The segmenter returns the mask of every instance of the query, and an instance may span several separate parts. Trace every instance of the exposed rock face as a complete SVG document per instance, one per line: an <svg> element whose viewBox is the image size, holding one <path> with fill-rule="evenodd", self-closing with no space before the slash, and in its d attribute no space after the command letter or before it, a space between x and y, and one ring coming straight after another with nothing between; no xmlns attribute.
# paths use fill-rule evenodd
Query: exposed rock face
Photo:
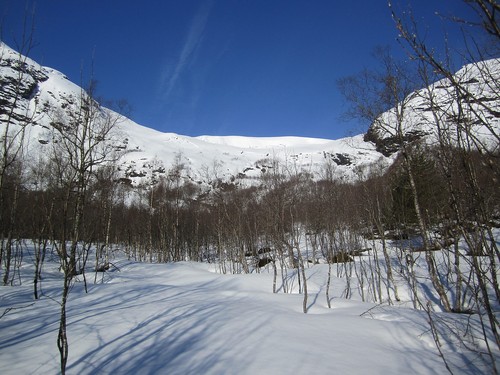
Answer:
<svg viewBox="0 0 500 375"><path fill-rule="evenodd" d="M377 151L388 157L395 153L399 151L403 143L411 143L420 139L430 134L428 132L416 130L412 131L408 131L401 136L385 136L385 137L378 132L375 126L371 126L367 132L364 136L364 141L375 143Z"/></svg>
<svg viewBox="0 0 500 375"><path fill-rule="evenodd" d="M348 166L353 164L353 160L352 160L350 155L346 153L325 153L325 158L329 157L338 166Z"/></svg>
<svg viewBox="0 0 500 375"><path fill-rule="evenodd" d="M0 119L4 120L8 117L12 122L25 122L30 121L28 107L28 103L35 98L39 87L39 83L47 80L48 76L34 65L22 60L19 54L8 53L1 56L0 61L0 68L2 72L0 75Z"/></svg>

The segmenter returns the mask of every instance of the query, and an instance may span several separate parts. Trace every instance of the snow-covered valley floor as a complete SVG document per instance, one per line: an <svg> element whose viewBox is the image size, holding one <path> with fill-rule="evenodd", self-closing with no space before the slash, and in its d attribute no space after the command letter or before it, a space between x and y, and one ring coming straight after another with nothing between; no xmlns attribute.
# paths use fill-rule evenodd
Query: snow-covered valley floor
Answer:
<svg viewBox="0 0 500 375"><path fill-rule="evenodd" d="M98 274L98 283L94 284L94 273L87 274L89 290L86 294L81 279L73 285L68 304L68 329L69 347L68 374L382 374L443 374L447 371L434 343L425 312L405 307L390 307L341 298L344 282L334 277L331 288L332 308L327 307L325 289L328 264L317 264L307 269L309 295L307 315L302 312L302 295L295 293L272 293L272 272L237 275L225 275L214 272L214 265L186 262L163 264L138 263L118 257L112 261L116 267L104 274ZM43 296L38 301L33 299L33 285L28 279L32 269L28 261L20 272L27 277L21 285L0 287L0 346L0 374L55 374L59 372L59 355L56 343L59 321L60 275L55 260L48 259L44 267ZM482 360L469 351L444 346L443 350L455 373L483 373Z"/></svg>

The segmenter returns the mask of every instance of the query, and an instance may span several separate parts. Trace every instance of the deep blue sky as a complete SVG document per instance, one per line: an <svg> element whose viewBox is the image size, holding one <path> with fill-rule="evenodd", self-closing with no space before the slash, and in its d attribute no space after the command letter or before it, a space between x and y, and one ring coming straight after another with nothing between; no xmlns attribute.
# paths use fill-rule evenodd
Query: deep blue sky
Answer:
<svg viewBox="0 0 500 375"><path fill-rule="evenodd" d="M59 70L80 85L82 74L88 80L93 65L94 78L98 80L98 94L109 99L127 99L133 108L131 118L141 124L163 131L195 136L205 134L216 135L278 136L291 135L334 139L366 130L356 124L340 121L346 107L336 87L336 79L356 73L373 64L372 52L375 46L391 45L395 53L400 53L396 39L397 33L385 0L159 0L88 0L84 1L40 0L36 2L34 39L38 43L29 56L42 64ZM14 0L0 0L0 16L2 20L2 39L13 48L15 39L20 39L26 3L31 10L34 1ZM421 24L437 25L434 13L438 8L444 15L464 11L460 0L413 0L413 7ZM430 39L443 40L442 28L438 27L428 34ZM400 0L393 3L406 5L407 1Z"/></svg>

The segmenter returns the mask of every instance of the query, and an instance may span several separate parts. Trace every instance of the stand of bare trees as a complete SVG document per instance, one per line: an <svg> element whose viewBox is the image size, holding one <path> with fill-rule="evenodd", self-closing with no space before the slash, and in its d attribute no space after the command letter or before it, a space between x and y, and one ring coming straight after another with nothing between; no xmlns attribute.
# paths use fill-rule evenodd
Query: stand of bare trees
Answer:
<svg viewBox="0 0 500 375"><path fill-rule="evenodd" d="M497 369L494 353L500 348L497 317L495 311L499 298L497 274L500 255L497 243L494 239L492 217L498 214L498 196L487 187L499 178L499 151L500 140L497 127L493 125L498 117L498 108L490 101L499 98L500 86L488 58L497 57L500 50L500 30L497 16L500 10L500 6L496 1L486 0L466 1L474 15L471 19L452 19L456 26L460 26L465 45L459 57L462 63L471 63L456 75L452 62L456 59L448 52L445 56L435 53L432 47L426 43L411 14L404 16L393 10L393 17L402 40L411 55L419 65L420 77L426 85L437 77L442 79L448 95L445 107L437 105L433 85L423 92L426 100L431 105L432 121L438 140L436 160L445 177L447 192L450 197L451 209L445 218L449 225L448 231L455 244L451 267L455 275L456 293L462 300L457 299L454 305L455 312L465 309L463 295L470 294L474 301L474 308L492 333L492 338L483 330L485 342L495 373ZM462 259L458 250L458 235L467 243L468 255ZM478 128L488 133L494 145L485 144L478 136ZM470 85L471 73L480 75L482 84ZM471 274L463 276L460 265L464 262L469 265ZM457 180L462 180L462 184L457 184Z"/></svg>
<svg viewBox="0 0 500 375"><path fill-rule="evenodd" d="M466 1L474 12L476 18L468 20L452 18L446 20L459 27L468 26L461 29L465 45L462 51L451 53L449 49L428 45L411 12L400 12L389 2L402 43L409 55L407 61L400 63L395 61L387 51L378 55L382 67L380 71L363 73L339 81L339 87L352 106L352 115L369 121L373 125L366 137L377 144L382 152L399 154L395 167L400 169L393 177L395 184L392 192L393 206L392 217L383 221L389 225L396 219L398 228L420 237L420 245L405 255L410 268L407 277L413 293L414 305L429 312L429 300L417 290L418 281L413 268L418 252L423 255L430 280L439 299L442 309L449 312L477 313L483 326L483 341L487 349L493 371L496 372L495 352L500 348L496 310L499 300L497 273L500 253L493 234L498 214L498 193L490 188L498 179L499 159L498 109L496 105L500 89L495 71L497 64L487 58L498 57L499 39L497 15L500 8L495 1ZM437 143L429 144L418 140L425 134L430 134ZM378 234L385 243L383 228L375 221ZM468 64L457 73L453 66L453 61L460 66ZM415 100L422 106L421 111L414 112ZM465 252L461 247L461 241L465 242ZM436 329L436 345L440 345ZM484 142L486 132L490 141ZM434 251L444 248L444 252L438 253Z"/></svg>
<svg viewBox="0 0 500 375"><path fill-rule="evenodd" d="M360 181L345 183L326 173L322 179L312 179L306 172L290 173L290 168L278 161L271 162L259 184L248 186L227 182L214 182L209 190L182 180L181 163L168 169L165 178L143 188L129 187L114 176L112 162L104 168L89 161L87 169L75 170L64 162L78 159L71 156L63 157L58 147L67 145L62 140L54 145L54 152L46 166L39 165L26 173L34 183L29 189L20 185L15 240L21 245L27 238L35 245L37 263L35 281L43 274L43 257L54 248L61 260L64 282L61 304L61 324L59 344L62 357L67 359L65 307L71 286L76 279L85 280L85 268L104 272L112 260L112 247L122 248L132 259L151 262L198 261L213 262L222 273L269 272L274 275L273 292L303 293L303 311L308 309L308 268L319 262L326 262L331 273L326 288L327 304L332 307L331 289L341 277L344 298L360 298L365 301L394 304L401 300L399 290L406 282L412 292L412 302L415 307L428 311L428 292L422 288L421 267L427 268L425 275L436 278L446 292L439 305L432 308L446 308L442 300L449 299L450 311L487 313L488 302L492 307L496 299L491 259L486 251L495 251L490 243L499 196L492 185L485 157L472 150L468 162L478 175L477 184L488 197L489 220L478 227L466 219L466 211L476 209L469 196L470 186L463 178L462 161L451 156L458 150L442 146L430 148L413 143L407 145L408 161L401 156L388 171L375 168ZM425 232L419 226L412 195L416 188ZM443 156L452 158L453 179L445 179L448 171L440 161ZM411 162L415 186L408 179L407 162ZM126 201L125 195L143 196L135 201ZM90 250L95 253L95 263L87 262ZM489 301L484 301L481 285L485 286ZM464 218L462 222L455 220L456 209ZM400 244L400 251L394 257L394 244ZM332 169L331 161L325 159L325 169ZM422 235L428 236L427 245L423 245ZM448 203L455 198L456 207ZM30 207L37 207L35 216ZM65 134L55 130L58 137ZM437 253L438 245L444 250ZM93 282L98 281L97 271Z"/></svg>

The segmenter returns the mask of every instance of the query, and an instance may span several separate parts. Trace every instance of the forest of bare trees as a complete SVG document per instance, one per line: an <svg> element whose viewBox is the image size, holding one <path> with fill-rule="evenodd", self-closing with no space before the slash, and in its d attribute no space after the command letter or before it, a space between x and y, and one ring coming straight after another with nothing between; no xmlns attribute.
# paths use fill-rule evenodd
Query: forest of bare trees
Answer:
<svg viewBox="0 0 500 375"><path fill-rule="evenodd" d="M484 93L469 90L462 80L453 75L457 69L446 59L437 56L426 43L410 13L400 13L390 4L402 44L411 57L412 65L392 59L389 51L381 49L377 53L381 69L375 72L366 71L339 81L339 88L351 105L351 115L368 121L390 135L397 158L387 171L374 166L357 181L345 182L334 178L335 163L325 161L321 176L314 176L278 160L267 160L270 167L257 184L244 186L213 177L210 189L182 179L184 166L179 157L175 164L167 167L164 177L134 187L118 178L116 162L121 154L111 146L121 116L103 109L95 98L92 85L82 92L68 113L53 108L50 153L42 160L31 160L24 148L24 137L36 111L27 108L22 119L16 114L18 99L25 95L23 80L23 56L29 53L29 42L19 52L19 76L10 100L1 102L0 211L2 285L15 285L27 240L36 249L33 298L38 299L46 254L57 254L64 277L58 343L63 374L68 351L66 332L66 303L75 275L81 275L86 282L99 282L101 273L113 267L111 253L119 249L131 259L148 262L197 261L215 263L222 273L273 272L273 292L289 292L289 271L296 272L304 298L303 311L307 312L307 280L304 270L317 262L326 262L332 272L347 279L345 298L349 298L358 286L365 301L393 304L400 300L396 280L405 280L411 288L413 308L428 311L430 326L437 324L427 297L419 286L421 274L429 278L443 311L478 315L483 325L483 336L493 368L497 370L494 354L500 349L500 335L497 315L500 298L497 276L500 254L494 232L500 225L499 156L500 135L491 122L499 118L498 101L484 100ZM479 30L464 36L468 43L461 57L461 63L478 62L476 66L491 92L498 98L500 86L488 64L480 62L498 54L500 33L496 15L500 10L496 1L465 1L477 12L478 20L446 20L457 25L472 25ZM409 137L405 129L408 100L419 94L428 105L425 121L430 121L436 142L430 144L417 137ZM433 83L443 78L448 86L447 108L437 104ZM496 147L485 146L471 128L479 123L487 129ZM399 246L397 260L392 259L388 251L389 243ZM97 254L93 266L88 264L90 252ZM427 271L420 274L417 265ZM490 43L484 49L480 43ZM357 285L348 283L355 278Z"/></svg>

